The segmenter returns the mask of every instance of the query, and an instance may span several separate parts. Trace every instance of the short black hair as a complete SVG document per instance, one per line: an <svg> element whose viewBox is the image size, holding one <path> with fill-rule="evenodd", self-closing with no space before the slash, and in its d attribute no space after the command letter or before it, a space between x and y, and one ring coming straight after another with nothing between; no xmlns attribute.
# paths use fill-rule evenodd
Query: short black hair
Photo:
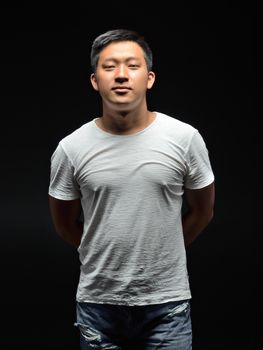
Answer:
<svg viewBox="0 0 263 350"><path fill-rule="evenodd" d="M102 34L95 38L92 45L90 57L92 71L94 72L96 71L99 55L103 48L113 42L128 41L132 41L137 43L143 50L146 63L148 71L152 70L153 58L152 51L148 44L145 40L144 37L137 32L132 30L124 29L113 29L115 30L110 30Z"/></svg>

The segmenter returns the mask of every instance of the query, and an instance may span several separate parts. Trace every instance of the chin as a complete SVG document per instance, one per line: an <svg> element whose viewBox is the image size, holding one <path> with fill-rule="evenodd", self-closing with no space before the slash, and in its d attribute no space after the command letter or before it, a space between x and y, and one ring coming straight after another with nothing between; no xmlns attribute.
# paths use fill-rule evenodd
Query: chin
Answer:
<svg viewBox="0 0 263 350"><path fill-rule="evenodd" d="M113 103L111 104L111 108L120 110L125 109L128 107L131 108L133 107L132 103L128 102L118 102L120 101Z"/></svg>

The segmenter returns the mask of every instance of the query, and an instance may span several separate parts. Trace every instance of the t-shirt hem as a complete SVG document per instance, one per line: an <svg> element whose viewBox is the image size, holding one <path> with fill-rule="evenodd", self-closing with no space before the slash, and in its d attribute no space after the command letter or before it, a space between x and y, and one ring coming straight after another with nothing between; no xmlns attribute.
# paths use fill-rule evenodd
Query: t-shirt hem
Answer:
<svg viewBox="0 0 263 350"><path fill-rule="evenodd" d="M49 191L48 193L50 196L60 200L73 200L81 198L78 196L74 196L62 195L52 191Z"/></svg>
<svg viewBox="0 0 263 350"><path fill-rule="evenodd" d="M215 179L214 175L211 175L207 180L197 184L198 185L187 185L186 183L185 188L190 190L201 189L213 183Z"/></svg>
<svg viewBox="0 0 263 350"><path fill-rule="evenodd" d="M85 303L106 304L114 305L127 306L140 306L149 305L162 304L170 302L186 300L190 300L192 298L191 294L185 294L179 296L173 297L155 298L146 300L144 299L131 301L131 300L127 301L116 299L110 299L106 298L102 300L103 299L97 298L82 298L76 297L76 302L80 303L84 302Z"/></svg>

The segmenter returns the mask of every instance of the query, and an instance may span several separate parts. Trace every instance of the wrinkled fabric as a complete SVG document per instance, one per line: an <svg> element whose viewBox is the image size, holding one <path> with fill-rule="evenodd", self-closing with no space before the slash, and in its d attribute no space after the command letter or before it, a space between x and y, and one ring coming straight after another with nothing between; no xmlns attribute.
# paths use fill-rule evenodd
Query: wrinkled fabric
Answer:
<svg viewBox="0 0 263 350"><path fill-rule="evenodd" d="M156 113L156 118L146 129L131 135L114 135L100 129L96 124L96 119L92 120L61 140L51 159L51 173L49 194L57 199L66 200L81 198L84 221L84 232L78 249L81 265L80 276L76 299L81 302L106 303L120 305L144 305L161 303L191 298L191 294L189 285L181 217L183 188L196 189L209 185L214 179L205 143L198 130L187 124L161 113Z"/></svg>

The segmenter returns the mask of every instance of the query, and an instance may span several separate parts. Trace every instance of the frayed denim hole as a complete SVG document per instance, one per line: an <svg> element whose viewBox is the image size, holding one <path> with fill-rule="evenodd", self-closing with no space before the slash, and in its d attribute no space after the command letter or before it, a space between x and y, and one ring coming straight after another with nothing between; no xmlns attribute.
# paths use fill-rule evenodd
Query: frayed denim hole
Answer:
<svg viewBox="0 0 263 350"><path fill-rule="evenodd" d="M175 315L180 316L178 315L184 314L182 315L186 314L190 306L189 302L188 301L183 303L179 305L178 305L172 309L170 313L169 312L168 317L173 317Z"/></svg>
<svg viewBox="0 0 263 350"><path fill-rule="evenodd" d="M90 327L82 324L80 323L75 323L74 325L79 328L80 331L82 335L85 339L87 341L91 342L95 342L100 343L102 339L100 334L97 331Z"/></svg>

